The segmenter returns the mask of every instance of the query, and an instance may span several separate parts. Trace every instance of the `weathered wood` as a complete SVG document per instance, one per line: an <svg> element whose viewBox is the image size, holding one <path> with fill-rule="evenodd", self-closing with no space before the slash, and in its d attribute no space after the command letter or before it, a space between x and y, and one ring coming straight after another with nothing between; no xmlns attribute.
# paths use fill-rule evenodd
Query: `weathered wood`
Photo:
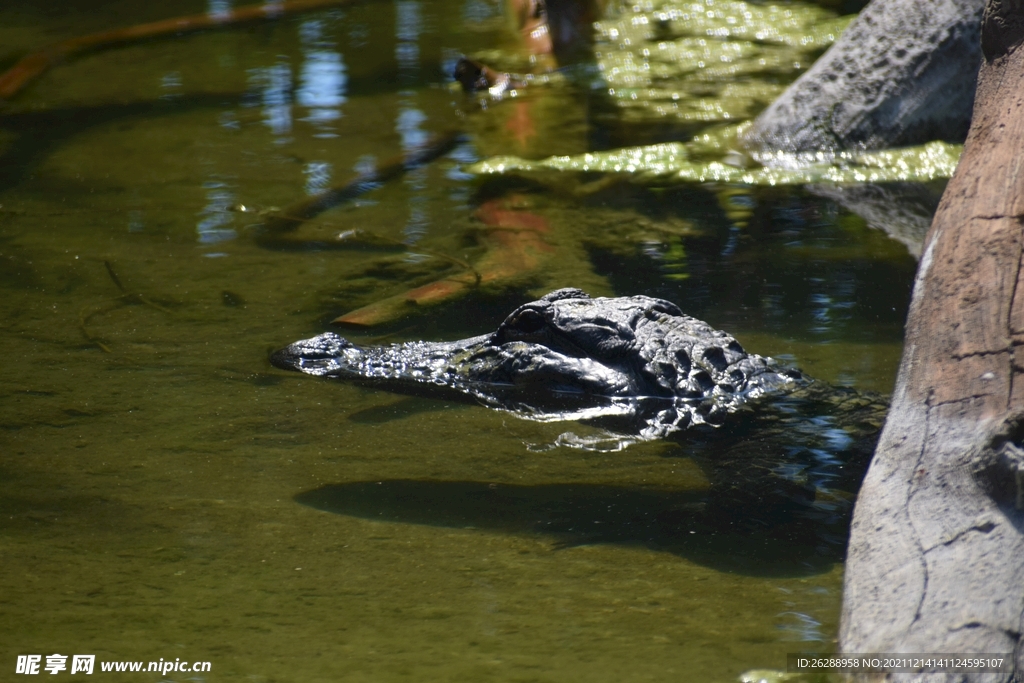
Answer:
<svg viewBox="0 0 1024 683"><path fill-rule="evenodd" d="M849 549L840 644L843 652L1014 653L1015 674L933 675L928 680L1024 680L1024 651L1020 645L1024 619L1024 350L1024 269L1024 48L1024 9L1020 0L990 0L985 15L981 46L984 53L972 123L962 159L943 196L925 244L908 319L904 354L891 411L855 509ZM890 680L921 680L919 675L893 674Z"/></svg>
<svg viewBox="0 0 1024 683"><path fill-rule="evenodd" d="M935 139L962 140L968 129L978 67L980 63L979 26L985 0L872 0L831 48L758 117L743 138L747 147L755 153L760 150L800 152L857 147L880 148L923 143Z"/></svg>

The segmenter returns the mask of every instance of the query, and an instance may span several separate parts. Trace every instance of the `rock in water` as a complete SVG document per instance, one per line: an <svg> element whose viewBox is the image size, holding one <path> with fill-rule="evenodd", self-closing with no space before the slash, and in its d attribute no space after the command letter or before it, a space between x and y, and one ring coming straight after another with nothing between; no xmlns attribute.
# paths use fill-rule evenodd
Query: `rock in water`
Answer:
<svg viewBox="0 0 1024 683"><path fill-rule="evenodd" d="M969 126L981 57L980 32L985 0L874 0L867 5L834 45L756 119L743 140L753 152L803 152L857 148L882 148L919 144L932 140L963 141Z"/></svg>

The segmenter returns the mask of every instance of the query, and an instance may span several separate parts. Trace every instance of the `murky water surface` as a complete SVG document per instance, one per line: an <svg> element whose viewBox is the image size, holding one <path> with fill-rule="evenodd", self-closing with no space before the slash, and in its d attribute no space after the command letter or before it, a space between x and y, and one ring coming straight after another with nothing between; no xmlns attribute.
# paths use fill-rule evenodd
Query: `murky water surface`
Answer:
<svg viewBox="0 0 1024 683"><path fill-rule="evenodd" d="M52 70L0 113L0 613L0 670L13 673L17 654L96 654L99 660L207 660L211 673L167 675L174 681L729 681L750 668L783 668L787 651L830 649L836 638L842 575L840 544L767 527L691 525L686 509L708 486L683 441L641 444L613 454L549 448L566 425L530 423L480 407L376 391L279 372L268 365L268 351L323 331L336 316L474 267L504 273L446 304L400 309L381 325L354 335L361 341L456 338L491 331L515 305L557 287L579 286L596 295L659 295L736 336L752 351L787 358L815 377L861 389L891 391L915 262L903 247L828 200L800 189L697 184L644 187L588 177L572 185L509 177L475 179L462 169L488 155L540 156L690 137L712 122L668 117L648 129L576 84L474 112L444 76L455 55L509 44L500 8L489 0L394 0L289 17L272 24L133 45L85 57ZM78 0L56 4L11 0L0 5L0 66L38 45L116 26L211 10L227 3ZM297 231L297 245L268 244L257 228L262 212L290 205L461 122L473 133L453 154L322 215ZM326 248L337 233L357 229L376 236L378 248Z"/></svg>

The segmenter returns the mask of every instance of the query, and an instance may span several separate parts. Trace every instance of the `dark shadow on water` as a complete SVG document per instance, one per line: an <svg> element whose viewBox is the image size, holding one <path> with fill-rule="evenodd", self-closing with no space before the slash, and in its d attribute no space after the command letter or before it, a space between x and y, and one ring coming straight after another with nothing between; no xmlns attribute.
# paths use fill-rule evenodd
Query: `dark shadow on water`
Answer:
<svg viewBox="0 0 1024 683"><path fill-rule="evenodd" d="M377 405L351 412L346 418L351 421L362 424L385 424L421 413L452 409L452 403L434 399L415 397L403 397L396 401L383 405Z"/></svg>
<svg viewBox="0 0 1024 683"><path fill-rule="evenodd" d="M557 548L600 543L639 546L676 555L719 570L761 576L798 576L828 571L834 563L842 561L846 543L847 515L826 515L814 507L794 501L740 503L738 507L706 490L658 490L605 485L555 484L529 486L466 481L383 480L331 484L295 495L296 502L327 512L373 520L451 528L475 528L505 533L548 536Z"/></svg>
<svg viewBox="0 0 1024 683"><path fill-rule="evenodd" d="M170 100L161 99L86 105L71 105L40 110L0 113L0 129L13 134L13 138L0 155L0 190L5 190L28 178L43 162L46 157L76 136L99 126L120 123L127 134L136 121L179 114L198 109L227 108L235 105L243 93L231 92L227 93L199 93Z"/></svg>

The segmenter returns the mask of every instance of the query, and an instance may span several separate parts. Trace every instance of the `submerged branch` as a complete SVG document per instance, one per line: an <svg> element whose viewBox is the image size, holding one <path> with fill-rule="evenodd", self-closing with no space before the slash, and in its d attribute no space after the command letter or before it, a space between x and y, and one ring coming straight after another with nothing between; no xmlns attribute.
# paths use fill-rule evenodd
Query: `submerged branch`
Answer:
<svg viewBox="0 0 1024 683"><path fill-rule="evenodd" d="M258 22L275 20L285 16L341 5L349 4L354 0L287 0L279 3L268 3L215 13L196 14L157 21L124 28L108 30L58 42L44 47L25 56L0 76L0 101L11 99L33 81L52 67L87 53L123 46L150 39L177 36L204 30L231 28Z"/></svg>
<svg viewBox="0 0 1024 683"><path fill-rule="evenodd" d="M464 134L458 131L449 131L434 136L425 144L409 153L403 154L384 162L368 172L361 173L347 182L337 185L287 207L279 213L267 217L262 224L265 235L260 239L264 241L293 231L307 221L343 202L350 200L406 173L438 159L451 151L465 140Z"/></svg>
<svg viewBox="0 0 1024 683"><path fill-rule="evenodd" d="M164 313L171 313L167 308L153 301L139 292L132 292L124 286L109 260L104 260L103 263L112 282L121 293L112 303L88 312L84 308L79 315L79 330L83 336L90 344L94 344L105 353L112 353L111 347L100 339L89 332L88 325L92 318L105 314L127 305L142 304Z"/></svg>

